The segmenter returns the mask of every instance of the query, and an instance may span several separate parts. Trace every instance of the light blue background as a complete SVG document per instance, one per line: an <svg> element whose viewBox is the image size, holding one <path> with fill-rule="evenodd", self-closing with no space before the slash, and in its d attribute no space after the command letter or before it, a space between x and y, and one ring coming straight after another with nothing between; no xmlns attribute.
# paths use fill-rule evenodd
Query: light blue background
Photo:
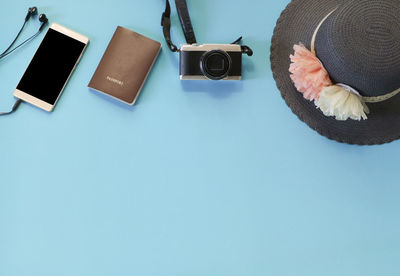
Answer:
<svg viewBox="0 0 400 276"><path fill-rule="evenodd" d="M253 0L248 2L223 0L188 1L199 42L229 43L242 34L245 42L253 47L255 54L252 58L244 57L244 81L235 83L209 82L181 82L178 77L178 55L169 52L164 42L160 25L160 17L164 7L164 0L140 1L81 1L20 1L4 2L1 18L1 49L10 42L22 22L28 7L34 5L47 14L51 22L60 23L90 37L91 43L64 92L54 112L49 114L25 103L13 116L0 118L0 276L29 275L131 275L212 276L229 275L364 276L373 275L398 276L400 255L399 142L377 147L359 147L340 144L321 137L297 119L282 100L273 80L269 60L270 40L275 23L288 1ZM136 106L129 107L88 91L87 85L117 25L128 27L163 43L163 49ZM7 110L13 103L12 93L42 38L42 33L40 38L0 62L1 89L0 110ZM174 41L183 43L183 35L175 15L172 34ZM32 19L24 32L25 37L36 31L40 24Z"/></svg>

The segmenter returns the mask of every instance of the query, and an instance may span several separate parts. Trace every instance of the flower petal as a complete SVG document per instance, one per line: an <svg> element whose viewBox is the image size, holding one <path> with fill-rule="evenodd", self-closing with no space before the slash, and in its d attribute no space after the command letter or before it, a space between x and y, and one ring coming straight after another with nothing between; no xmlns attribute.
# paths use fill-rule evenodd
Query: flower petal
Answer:
<svg viewBox="0 0 400 276"><path fill-rule="evenodd" d="M320 93L323 88L332 85L332 83L326 70L318 58L302 44L294 45L294 55L290 55L291 64L289 70L291 74L291 78L296 88L299 92L303 93L303 97L309 100L313 100L318 99Z"/></svg>
<svg viewBox="0 0 400 276"><path fill-rule="evenodd" d="M315 101L316 106L327 116L334 116L336 120L344 121L350 119L356 120L360 121L362 119L366 120L369 110L362 97L343 87L336 85L323 88L319 96L319 99Z"/></svg>

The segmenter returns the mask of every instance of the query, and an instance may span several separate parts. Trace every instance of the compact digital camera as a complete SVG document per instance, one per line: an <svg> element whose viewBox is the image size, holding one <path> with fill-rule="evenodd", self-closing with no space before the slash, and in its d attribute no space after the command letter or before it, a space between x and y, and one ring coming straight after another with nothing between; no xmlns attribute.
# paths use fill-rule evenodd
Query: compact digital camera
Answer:
<svg viewBox="0 0 400 276"><path fill-rule="evenodd" d="M198 44L194 32L187 6L186 0L175 0L175 2L182 28L186 39L187 44L182 45L180 49L172 42L170 30L171 28L171 8L168 0L166 0L166 7L161 18L161 24L163 28L163 33L168 46L171 51L180 53L180 80L242 80L242 55L245 54L252 57L253 53L250 47L240 44L242 37L240 37L234 42L230 44Z"/></svg>
<svg viewBox="0 0 400 276"><path fill-rule="evenodd" d="M214 80L241 80L242 72L242 55L243 53L242 46L237 44L205 44L201 45L195 44L190 45L182 45L180 51L180 80L203 80L207 79Z"/></svg>

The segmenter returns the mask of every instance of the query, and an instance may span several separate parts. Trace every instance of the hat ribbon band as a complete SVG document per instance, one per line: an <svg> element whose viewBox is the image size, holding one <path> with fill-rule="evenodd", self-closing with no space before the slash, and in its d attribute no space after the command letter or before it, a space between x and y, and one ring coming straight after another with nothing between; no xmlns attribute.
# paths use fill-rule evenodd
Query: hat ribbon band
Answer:
<svg viewBox="0 0 400 276"><path fill-rule="evenodd" d="M367 103L377 103L385 101L395 96L400 93L400 88L397 89L391 92L380 96L370 97L361 96L362 99ZM316 55L315 46L316 37L318 33L319 30L324 22L328 19L331 14L337 10L337 8L333 10L323 18L316 28L313 34L311 42L311 52L315 55ZM355 90L356 89L351 88L351 92L359 96L361 95ZM347 84L346 87L348 87Z"/></svg>

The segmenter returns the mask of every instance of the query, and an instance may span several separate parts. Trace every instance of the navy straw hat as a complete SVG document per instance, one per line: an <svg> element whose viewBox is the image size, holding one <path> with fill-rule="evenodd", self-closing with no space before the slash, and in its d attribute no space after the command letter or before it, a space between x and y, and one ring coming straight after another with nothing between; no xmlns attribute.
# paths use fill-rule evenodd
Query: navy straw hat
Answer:
<svg viewBox="0 0 400 276"><path fill-rule="evenodd" d="M282 13L277 22L271 44L271 62L274 78L283 98L291 109L302 121L322 135L339 142L362 145L383 144L400 138L400 0L293 0ZM322 80L317 83L312 83L316 76ZM315 75L310 79L308 75ZM306 63L310 60L315 63Z"/></svg>

